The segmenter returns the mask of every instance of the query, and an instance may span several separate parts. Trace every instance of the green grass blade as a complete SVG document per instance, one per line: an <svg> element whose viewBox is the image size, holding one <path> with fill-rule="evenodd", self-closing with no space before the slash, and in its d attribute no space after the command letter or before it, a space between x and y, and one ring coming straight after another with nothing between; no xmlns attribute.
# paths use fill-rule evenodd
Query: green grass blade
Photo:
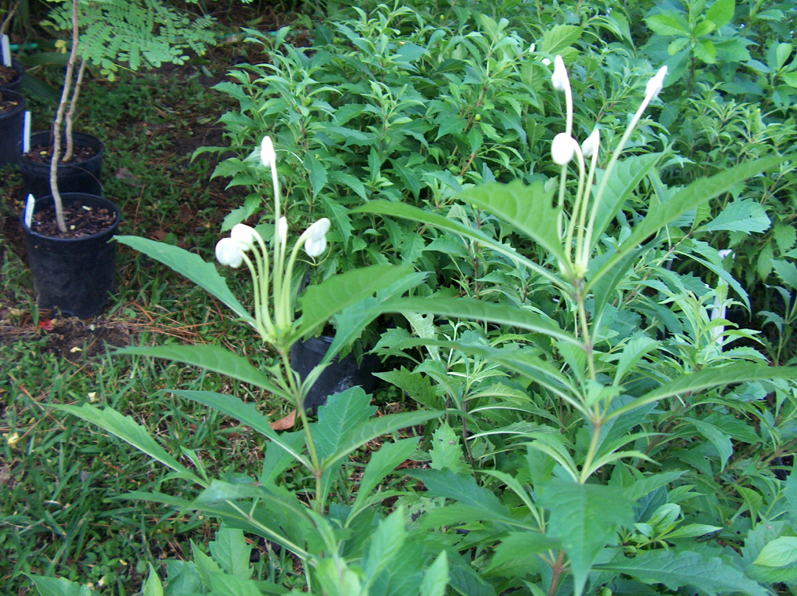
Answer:
<svg viewBox="0 0 797 596"><path fill-rule="evenodd" d="M288 401L292 401L291 395L273 383L270 378L252 365L247 359L219 346L183 345L182 346L132 347L116 350L113 355L138 355L175 361L213 371L261 388Z"/></svg>

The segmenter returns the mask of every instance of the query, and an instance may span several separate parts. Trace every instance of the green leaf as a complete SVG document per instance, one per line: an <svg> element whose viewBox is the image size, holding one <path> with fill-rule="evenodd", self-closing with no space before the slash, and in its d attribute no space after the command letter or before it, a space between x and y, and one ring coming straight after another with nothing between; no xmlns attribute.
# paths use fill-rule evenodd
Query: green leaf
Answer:
<svg viewBox="0 0 797 596"><path fill-rule="evenodd" d="M333 276L320 284L310 286L299 300L302 310L302 316L289 341L295 341L311 332L319 326L325 323L336 313L374 294L379 290L397 282L412 273L412 268L407 265L398 266L388 265L375 265L373 266L350 270L340 275Z"/></svg>
<svg viewBox="0 0 797 596"><path fill-rule="evenodd" d="M449 581L448 570L448 562L446 552L444 549L431 566L425 572L420 588L420 596L445 596L447 586Z"/></svg>
<svg viewBox="0 0 797 596"><path fill-rule="evenodd" d="M596 569L611 571L628 575L646 584L664 584L668 589L673 591L686 586L698 586L700 590L712 596L718 593L743 593L752 596L765 596L769 593L762 587L750 579L741 571L728 564L725 560L687 551L676 552L672 550L641 551L634 559L621 557L607 564L597 565Z"/></svg>
<svg viewBox="0 0 797 596"><path fill-rule="evenodd" d="M396 386L409 397L423 406L429 409L442 409L444 406L443 400L435 391L434 387L430 378L416 371L410 371L403 367L398 370L394 370L382 373L375 373L375 376Z"/></svg>
<svg viewBox="0 0 797 596"><path fill-rule="evenodd" d="M509 184L492 183L468 189L460 193L460 197L473 205L498 217L541 245L561 263L565 263L566 259L557 230L561 209L553 206L554 190L547 190L541 181L528 186L519 181L515 181Z"/></svg>
<svg viewBox="0 0 797 596"><path fill-rule="evenodd" d="M677 36L688 37L692 35L688 24L681 15L673 12L666 12L661 14L656 15L646 18L645 21L649 28L659 35L668 36Z"/></svg>
<svg viewBox="0 0 797 596"><path fill-rule="evenodd" d="M431 455L432 461L431 465L432 469L440 470L447 468L458 474L468 472L467 466L464 466L462 448L459 442L459 438L445 421L441 426L436 429L433 434Z"/></svg>
<svg viewBox="0 0 797 596"><path fill-rule="evenodd" d="M797 367L772 367L761 364L741 362L736 362L726 366L707 368L699 371L681 375L628 404L613 411L608 415L609 419L619 416L638 407L670 397L699 392L704 390L742 382L759 381L779 379L797 379Z"/></svg>
<svg viewBox="0 0 797 596"><path fill-rule="evenodd" d="M318 455L321 460L334 454L346 441L348 434L355 428L369 419L377 410L376 406L370 406L370 397L357 385L342 392L329 397L324 405L318 409L318 422L314 424L312 432Z"/></svg>
<svg viewBox="0 0 797 596"><path fill-rule="evenodd" d="M578 42L581 37L583 30L581 27L570 25L562 25L558 24L546 29L540 42L540 51L553 55L562 54L566 50Z"/></svg>
<svg viewBox="0 0 797 596"><path fill-rule="evenodd" d="M243 382L251 384L290 401L292 396L272 383L270 378L254 367L247 359L219 346L187 345L180 346L168 345L155 347L132 347L116 350L113 355L138 355L175 361L199 367L228 376Z"/></svg>
<svg viewBox="0 0 797 596"><path fill-rule="evenodd" d="M95 596L95 593L85 586L80 585L63 578L56 578L32 575L31 578L40 596Z"/></svg>
<svg viewBox="0 0 797 596"><path fill-rule="evenodd" d="M720 195L731 190L735 185L759 173L775 167L783 161L784 157L778 156L743 163L708 178L702 178L690 184L665 202L653 204L644 219L633 228L633 232L620 246L610 258L600 263L600 267L591 276L584 289L585 293L604 275L613 269L617 263L646 240L657 233L663 228L678 220L683 214Z"/></svg>
<svg viewBox="0 0 797 596"><path fill-rule="evenodd" d="M230 528L223 525L216 533L215 540L209 543L211 553L215 562L228 573L243 579L250 579L253 570L250 565L250 558L252 547L245 542L243 530Z"/></svg>
<svg viewBox="0 0 797 596"><path fill-rule="evenodd" d="M201 486L203 482L164 450L152 437L144 426L138 424L129 416L125 416L110 408L102 410L85 403L82 407L67 405L51 405L51 407L75 416L96 425L133 446L157 461L182 474Z"/></svg>
<svg viewBox="0 0 797 596"><path fill-rule="evenodd" d="M252 580L247 580L227 574L221 573L211 573L209 576L211 592L213 596L262 596L262 592L258 588L256 582Z"/></svg>
<svg viewBox="0 0 797 596"><path fill-rule="evenodd" d="M706 20L713 22L717 28L720 28L731 23L734 17L735 9L735 0L716 0L706 13Z"/></svg>
<svg viewBox="0 0 797 596"><path fill-rule="evenodd" d="M777 275L787 286L793 290L797 290L797 267L791 262L780 260L772 260L772 267Z"/></svg>
<svg viewBox="0 0 797 596"><path fill-rule="evenodd" d="M149 575L143 587L143 596L164 596L163 586L157 573L153 565L150 563L148 564L149 570Z"/></svg>
<svg viewBox="0 0 797 596"><path fill-rule="evenodd" d="M693 47L695 56L708 64L712 64L716 63L717 51L713 42L708 39L700 39Z"/></svg>
<svg viewBox="0 0 797 596"><path fill-rule="evenodd" d="M303 165L308 171L312 187L312 196L314 200L317 197L319 193L327 184L327 171L319 160L311 153L307 153L305 156Z"/></svg>
<svg viewBox="0 0 797 596"><path fill-rule="evenodd" d="M794 563L797 559L797 537L780 537L766 544L753 564L769 567L782 567Z"/></svg>
<svg viewBox="0 0 797 596"><path fill-rule="evenodd" d="M392 563L402 548L407 538L407 531L404 525L404 507L398 507L394 512L380 522L369 544L367 554L364 558L363 565L368 583L372 582L377 575Z"/></svg>
<svg viewBox="0 0 797 596"><path fill-rule="evenodd" d="M145 254L150 257L168 266L178 273L186 277L228 306L239 317L253 325L254 320L243 306L228 288L225 279L219 275L215 265L206 262L199 256L176 246L171 245L133 236L116 236L115 240Z"/></svg>
<svg viewBox="0 0 797 596"><path fill-rule="evenodd" d="M559 539L569 558L574 580L575 596L581 596L589 572L595 560L606 545L616 542L616 530L621 526L630 526L634 523L633 503L621 490L613 487L591 484L580 484L575 482L554 478L545 484L539 497L539 503L550 510L550 521L548 526L547 535Z"/></svg>
<svg viewBox="0 0 797 596"><path fill-rule="evenodd" d="M390 443L384 443L377 452L372 454L367 464L358 488L357 496L353 505L350 517L354 516L364 505L371 493L381 481L399 465L409 459L410 455L418 448L418 440L414 438L409 438Z"/></svg>
<svg viewBox="0 0 797 596"><path fill-rule="evenodd" d="M285 440L275 431L271 427L268 418L259 413L254 403L246 403L234 396L210 392L191 390L174 390L170 392L205 405L218 411L222 414L232 417L262 434L293 456L295 460L310 468L312 467L309 461L302 451L298 449L293 440Z"/></svg>
<svg viewBox="0 0 797 596"><path fill-rule="evenodd" d="M478 485L473 477L469 475L458 475L448 468L441 470L414 470L406 472L412 477L422 481L427 489L429 496L450 498L478 512L483 512L486 519L502 520L508 522L514 522L508 509L492 491Z"/></svg>
<svg viewBox="0 0 797 596"><path fill-rule="evenodd" d="M784 253L792 248L797 240L797 231L792 225L776 224L773 229L773 236L777 245L779 250Z"/></svg>
<svg viewBox="0 0 797 596"><path fill-rule="evenodd" d="M559 539L537 532L512 532L501 539L500 544L496 547L494 556L486 573L502 566L507 565L518 559L522 560L531 555L535 555L560 548L561 543Z"/></svg>
<svg viewBox="0 0 797 596"><path fill-rule="evenodd" d="M705 231L712 232L721 231L759 233L769 229L771 222L764 207L753 199L745 199L732 202L713 220L701 226L697 231Z"/></svg>
<svg viewBox="0 0 797 596"><path fill-rule="evenodd" d="M543 334L549 337L569 343L584 350L583 343L566 331L562 329L551 319L527 310L507 305L491 303L468 298L451 298L427 297L425 298L402 298L391 301L385 305L385 310L391 312L419 312L445 317L458 318L482 321L513 327Z"/></svg>
<svg viewBox="0 0 797 596"><path fill-rule="evenodd" d="M776 62L775 65L776 70L782 69L791 54L793 50L792 44L786 43L779 43L776 48L775 53Z"/></svg>
<svg viewBox="0 0 797 596"><path fill-rule="evenodd" d="M511 247L501 243L476 229L468 227L435 213L402 203L394 203L386 201L372 201L353 210L352 213L371 213L403 218L429 225L470 238L528 268L560 288L567 286L560 278L543 267L520 254Z"/></svg>
<svg viewBox="0 0 797 596"><path fill-rule="evenodd" d="M721 471L724 471L727 462L733 453L733 446L730 437L715 426L704 421L686 417L685 419L692 423L698 432L711 442L717 450L721 464Z"/></svg>

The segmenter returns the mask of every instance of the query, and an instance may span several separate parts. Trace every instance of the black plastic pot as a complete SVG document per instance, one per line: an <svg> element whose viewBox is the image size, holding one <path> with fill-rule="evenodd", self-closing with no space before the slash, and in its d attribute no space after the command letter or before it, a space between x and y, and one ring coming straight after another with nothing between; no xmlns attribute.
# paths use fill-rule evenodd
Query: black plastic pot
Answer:
<svg viewBox="0 0 797 596"><path fill-rule="evenodd" d="M4 89L0 89L0 93L4 99L17 102L17 106L9 110L0 112L0 167L12 164L16 164L20 161L19 156L19 148L22 138L26 105L25 98L17 92Z"/></svg>
<svg viewBox="0 0 797 596"><path fill-rule="evenodd" d="M20 217L25 235L36 300L41 309L58 309L63 315L89 318L99 314L105 306L108 296L115 288L116 256L116 242L108 242L117 232L121 217L121 213L115 204L104 198L83 193L68 193L61 196L65 206L79 201L85 207L110 209L115 215L115 221L111 228L87 237L74 239L62 239L45 236L30 230L24 223L24 212ZM48 196L35 201L37 208L42 208L53 200Z"/></svg>
<svg viewBox="0 0 797 596"><path fill-rule="evenodd" d="M24 67L21 62L17 60L12 58L12 68L18 73L18 77L14 80L4 85L0 85L0 89L5 90L10 90L18 92L23 80L24 75L25 71Z"/></svg>
<svg viewBox="0 0 797 596"><path fill-rule="evenodd" d="M378 370L380 362L379 358L373 355L364 355L359 365L355 353L350 353L342 359L335 358L331 364L327 366L308 392L305 398L305 408L311 412L315 412L318 407L326 403L327 397L344 391L354 386L361 386L366 393L371 393L376 387L378 379L372 374ZM293 369L304 380L314 367L319 364L327 352L333 340L331 336L321 336L298 342L291 347L291 364Z"/></svg>
<svg viewBox="0 0 797 596"><path fill-rule="evenodd" d="M93 148L96 152L94 156L84 161L73 161L66 164L62 163L58 164L58 188L60 193L84 193L93 195L102 196L101 174L104 145L99 139L84 133L73 133L74 142L76 146L87 146ZM20 161L26 195L31 194L36 198L51 195L50 182L50 163L48 158L45 162L34 162L22 155ZM40 132L31 135L30 144L31 150L40 146L52 146L52 132Z"/></svg>

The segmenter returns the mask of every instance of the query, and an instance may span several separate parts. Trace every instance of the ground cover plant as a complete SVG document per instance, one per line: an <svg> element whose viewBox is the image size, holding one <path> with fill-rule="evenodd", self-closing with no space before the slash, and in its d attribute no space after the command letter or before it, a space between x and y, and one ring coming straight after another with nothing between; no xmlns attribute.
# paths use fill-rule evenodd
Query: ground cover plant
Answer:
<svg viewBox="0 0 797 596"><path fill-rule="evenodd" d="M117 344L136 343L124 356L87 359L97 342L61 348L77 365L40 352L53 342L37 325L63 325L37 314L21 284L9 284L7 321L29 341L3 345L12 366L4 414L8 502L1 545L14 553L2 571L14 587L47 593L244 594L340 594L793 593L795 583L794 370L769 366L790 361L794 280L789 229L792 159L777 139L787 139L789 110L761 111L755 144L742 125L727 127L721 111L732 102L724 85L746 75L706 60L711 47L788 55L779 21L793 8L773 3L746 8L722 2L613 7L610 16L586 2L579 13L551 5L368 7L334 12L301 35L286 28L235 47L255 65L236 67L228 86L241 110L198 85L179 103L137 78L122 90L142 100L135 118L156 164L170 173L154 176L126 155L112 169L138 238L125 240L198 282L212 297L151 261L126 252L126 285L103 332L121 331ZM394 363L375 397L356 389L331 397L314 421L306 416L280 351L332 314L341 347L382 312L395 312L397 327L381 331L376 351ZM193 163L170 157L163 131L187 135L190 125L168 116L184 113L194 127L223 113L235 154L221 164L248 193L233 197L195 183L213 167L200 150ZM271 303L262 275L312 221L329 218L328 245L312 247ZM231 266L254 236L235 219L251 223L263 239L253 290L251 275L209 274L221 228L233 229L218 258ZM754 274L783 286L764 289L738 272L745 248L768 243L772 233L771 270ZM354 284L338 283L337 270L355 279L372 260L396 277L374 296L334 312L379 280L371 272ZM272 333L261 317L292 304L294 289L304 310L284 312L285 332ZM12 241L5 240L4 276L25 275ZM658 69L656 34L675 46L669 72ZM294 406L301 429L280 433L270 426ZM728 163L715 169L716 153L686 150L691 138L695 148L716 143ZM764 320L767 336L744 319L747 310ZM680 37L661 25L674 22L691 31ZM204 98L197 108L182 109L193 93ZM264 133L273 133L275 153L260 143ZM749 107L731 109L741 124ZM252 44L273 51L266 62Z"/></svg>

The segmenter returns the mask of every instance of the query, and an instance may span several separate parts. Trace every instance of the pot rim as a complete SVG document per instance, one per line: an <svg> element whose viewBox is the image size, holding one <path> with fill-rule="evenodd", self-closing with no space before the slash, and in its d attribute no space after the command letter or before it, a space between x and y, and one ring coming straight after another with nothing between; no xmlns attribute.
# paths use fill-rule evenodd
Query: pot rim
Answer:
<svg viewBox="0 0 797 596"><path fill-rule="evenodd" d="M7 118L15 114L19 111L24 111L27 106L26 98L20 93L11 89L5 88L0 88L0 93L5 94L7 93L16 96L21 103L17 106L11 109L4 112L0 112L0 117Z"/></svg>
<svg viewBox="0 0 797 596"><path fill-rule="evenodd" d="M62 202L66 203L84 198L103 203L113 211L115 215L114 221L110 227L106 229L91 235L78 238L60 238L53 236L48 236L34 231L29 228L24 221L25 215L24 208L18 217L24 234L42 240L55 243L78 243L97 239L105 235L114 236L121 222L121 211L117 205L109 199L102 196L79 192L61 193ZM34 200L36 205L53 200L52 194Z"/></svg>
<svg viewBox="0 0 797 596"><path fill-rule="evenodd" d="M98 150L96 154L90 158L77 160L67 163L59 163L58 168L68 168L77 164L83 163L102 156L105 150L105 145L101 139L89 133L73 131L72 135L76 145L84 146L88 144L93 144L98 145ZM20 154L20 159L28 163L35 165L47 165L49 168L49 162L45 164L33 161L26 157L28 154L21 152L22 146L21 139L17 144ZM52 140L52 131L39 131L31 133L30 138L30 146L34 147L34 138L46 135ZM79 143L77 140L81 138L89 143Z"/></svg>

